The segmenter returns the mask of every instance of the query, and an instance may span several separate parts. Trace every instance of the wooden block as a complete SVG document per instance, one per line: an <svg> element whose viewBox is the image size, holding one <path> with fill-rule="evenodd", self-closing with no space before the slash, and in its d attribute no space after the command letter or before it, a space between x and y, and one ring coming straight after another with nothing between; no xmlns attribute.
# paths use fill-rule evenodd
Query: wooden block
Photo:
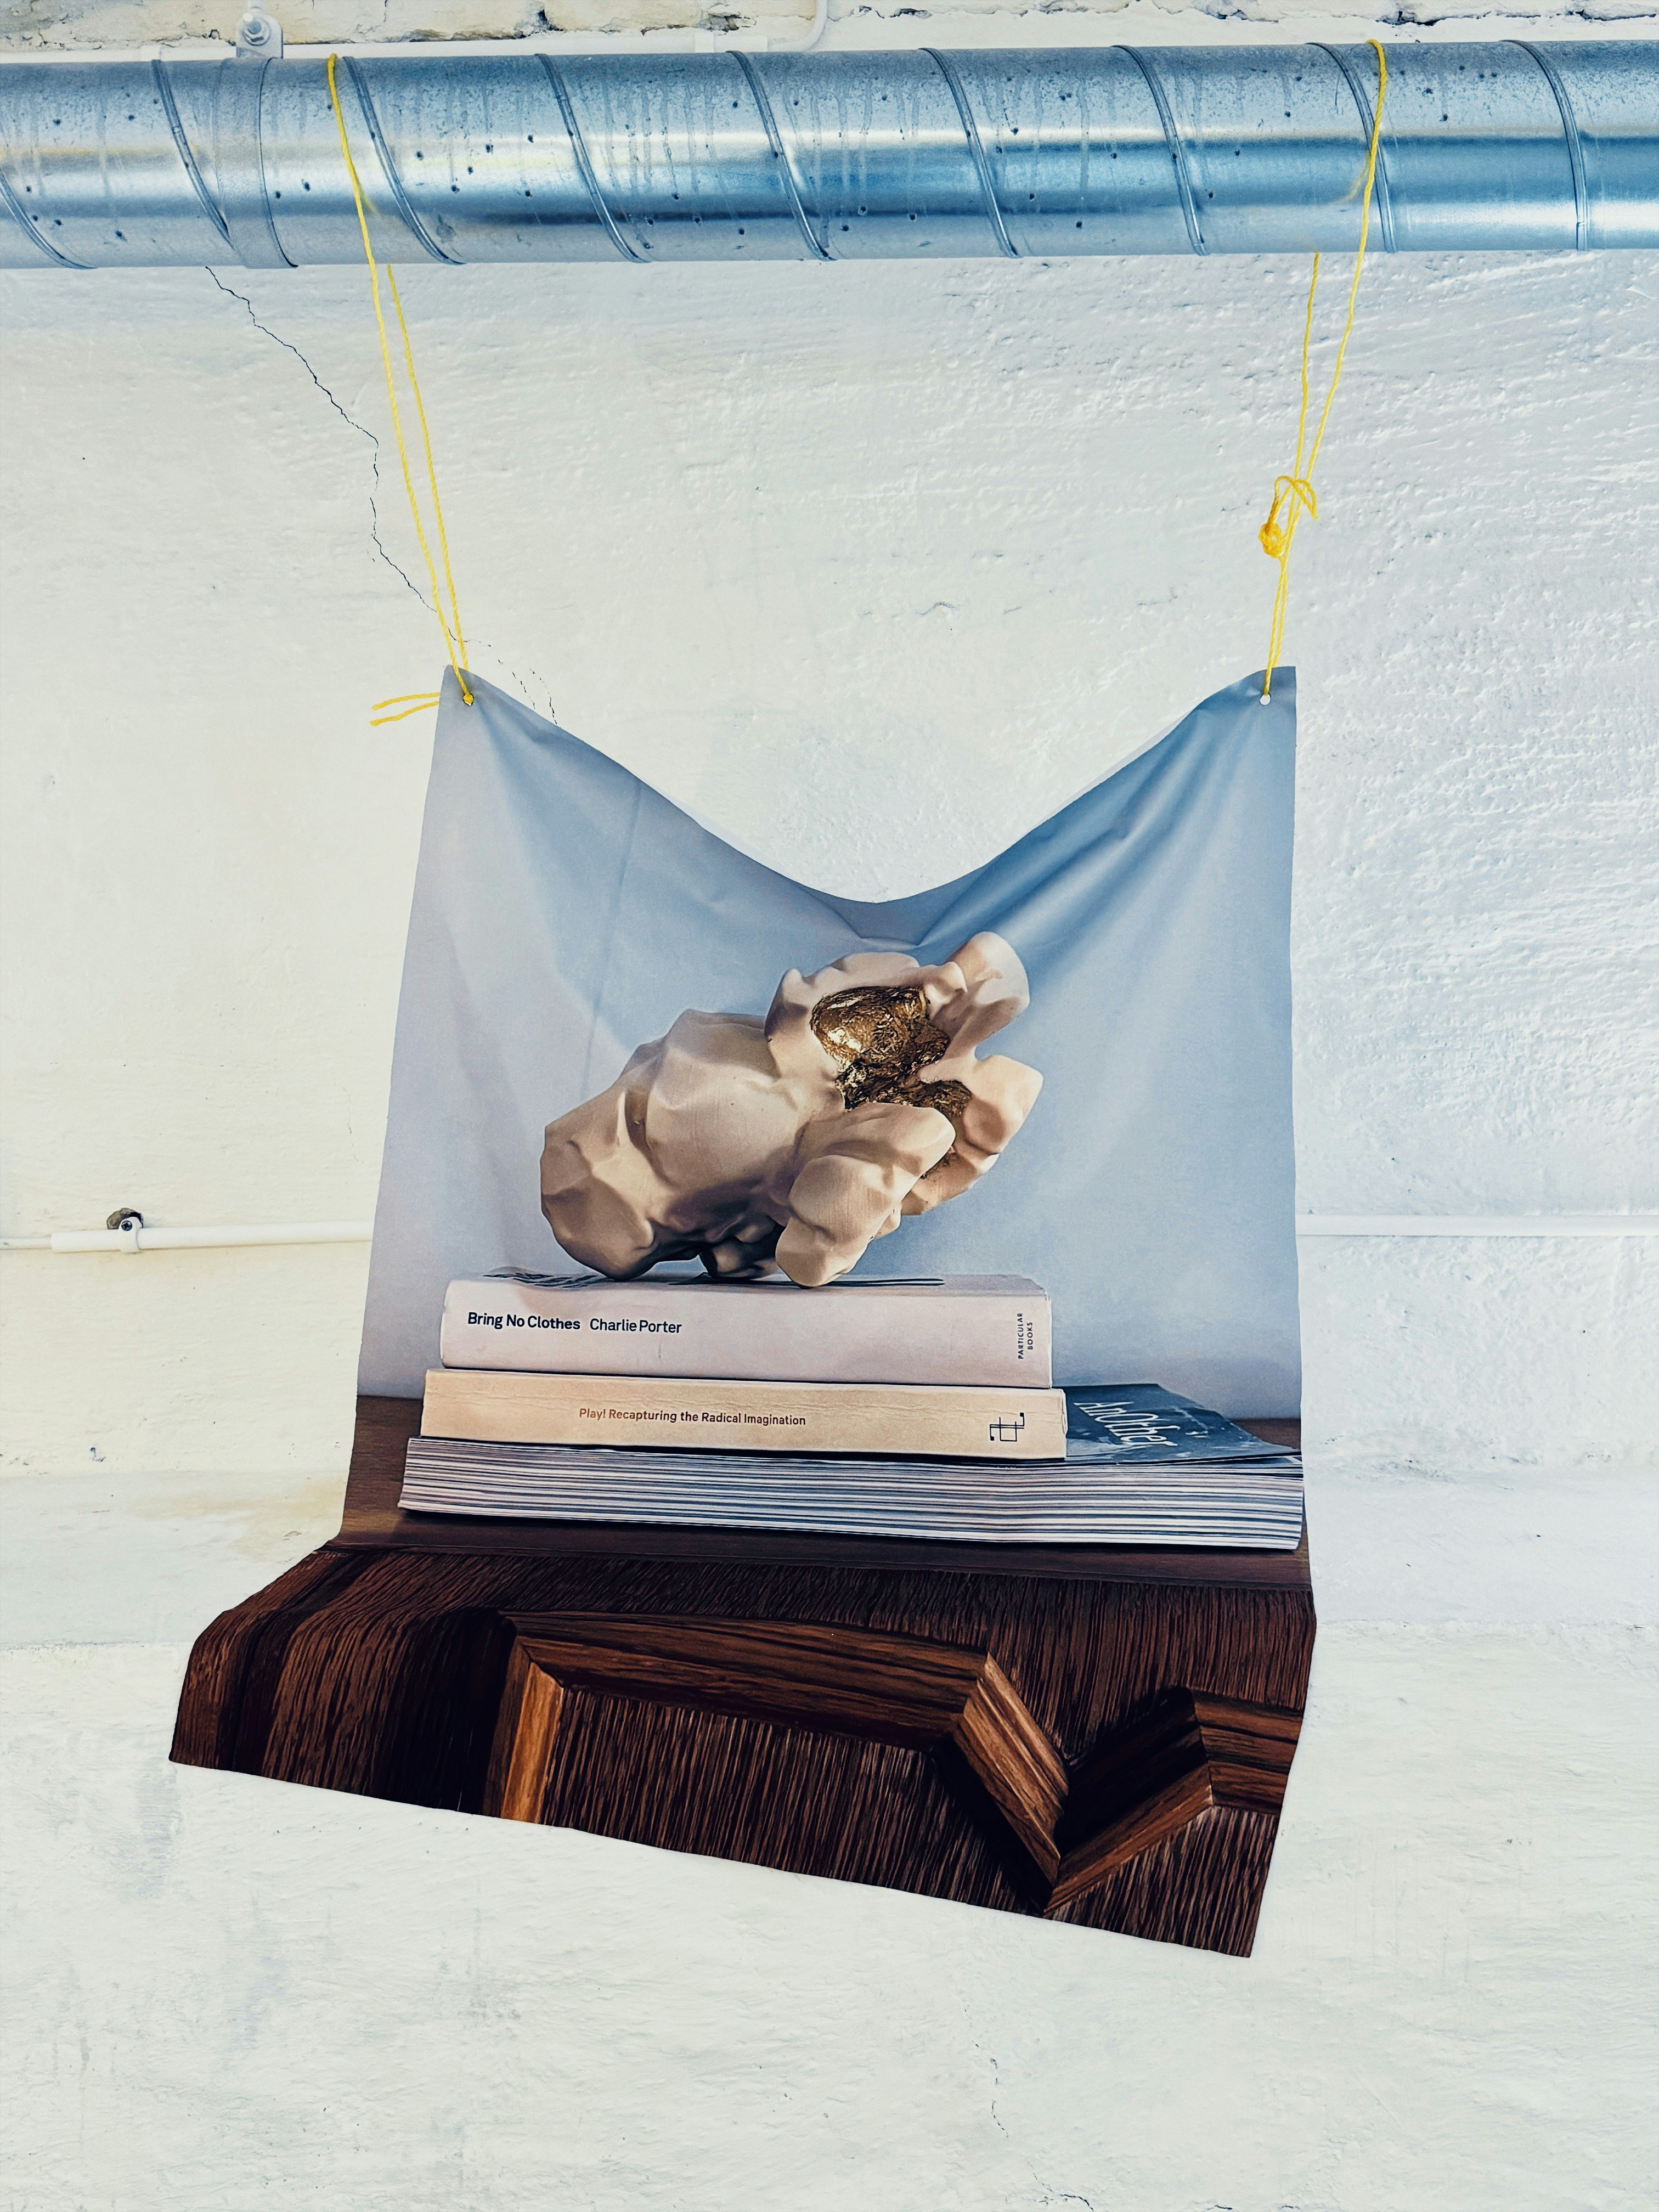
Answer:
<svg viewBox="0 0 1659 2212"><path fill-rule="evenodd" d="M1072 1780L1058 1838L1062 1856L1048 1906L1052 1911L1069 1904L1119 1868L1218 1807L1278 1814L1300 1729L1300 1713L1180 1690L1172 1691L1133 1723L1109 1732L1080 1765Z"/></svg>
<svg viewBox="0 0 1659 2212"><path fill-rule="evenodd" d="M482 1809L526 1820L540 1820L568 1688L769 1722L821 1734L848 1734L924 1752L954 1746L1006 1829L1022 1872L1029 1866L1046 1890L1060 1864L1054 1832L1067 1786L1059 1755L988 1653L910 1637L798 1622L560 1614L513 1617L515 1636Z"/></svg>

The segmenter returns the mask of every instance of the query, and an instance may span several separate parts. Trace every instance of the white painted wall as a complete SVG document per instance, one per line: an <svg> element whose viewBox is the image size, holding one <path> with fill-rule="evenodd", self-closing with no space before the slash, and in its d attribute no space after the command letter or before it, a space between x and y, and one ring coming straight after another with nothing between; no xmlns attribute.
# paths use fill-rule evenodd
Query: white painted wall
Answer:
<svg viewBox="0 0 1659 2212"><path fill-rule="evenodd" d="M1303 1274L1316 1569L1324 1619L1312 1705L1255 1961L1221 1962L882 1896L169 1769L163 1758L179 1673L196 1629L328 1532L344 1455L365 1254L348 1248L99 1259L0 1254L12 1593L3 1618L16 1775L1 1844L21 1918L2 1948L17 2208L452 2207L1197 2208L1619 2208L1647 2201L1638 2022L1654 1997L1653 1888L1639 1796L1653 1713L1652 1469L1659 1427L1659 1245L1544 1241L1310 1243ZM1299 267L1224 260L1008 266L410 271L407 284L478 668L788 865L882 896L967 867L1261 655L1272 575L1253 536L1291 434ZM416 598L362 279L339 272L7 278L3 647L5 1110L0 1236L96 1224L118 1202L161 1222L354 1218L370 1210L428 735L421 720L371 731L368 703L436 675L437 631ZM1374 261L1293 603L1303 715L1296 939L1300 1205L1324 1214L1656 1209L1659 787L1659 257ZM1168 42L1226 30L1167 15ZM853 29L940 39L939 21ZM1009 15L988 36L1054 35Z"/></svg>
<svg viewBox="0 0 1659 2212"><path fill-rule="evenodd" d="M1653 0L1584 0L1565 10L1554 0L1509 0L1500 11L1484 0L1437 0L1432 11L1405 5L1380 26L1373 14L1333 0L1231 0L1208 7L1167 0L954 0L931 7L908 0L830 0L828 44L839 46L1129 43L1176 45L1249 40L1524 35L1562 39L1650 35L1659 14ZM289 47L433 40L586 45L639 51L643 42L686 48L695 29L786 44L805 39L814 17L814 0L267 0ZM0 48L21 54L70 52L139 42L177 54L210 54L234 42L242 0L0 0Z"/></svg>
<svg viewBox="0 0 1659 2212"><path fill-rule="evenodd" d="M1287 259L408 272L476 665L789 867L879 896L966 869L1263 655L1271 571L1254 532L1290 436L1303 269ZM441 651L383 432L385 403L363 278L337 271L10 276L4 289L15 434L5 487L9 1105L0 1234L95 1225L118 1203L161 1223L358 1218L373 1206L397 975L427 757L424 720L369 728L369 702L431 681ZM1303 700L1296 947L1300 1205L1312 1213L1516 1213L1655 1208L1659 787L1659 262L1636 257L1376 260L1297 572L1291 638ZM1651 1240L1310 1245L1305 1272L1309 1415L1322 1448L1409 1458L1653 1462L1659 1247ZM337 1461L347 1432L361 1250L102 1258L2 1254L13 1465L310 1468Z"/></svg>

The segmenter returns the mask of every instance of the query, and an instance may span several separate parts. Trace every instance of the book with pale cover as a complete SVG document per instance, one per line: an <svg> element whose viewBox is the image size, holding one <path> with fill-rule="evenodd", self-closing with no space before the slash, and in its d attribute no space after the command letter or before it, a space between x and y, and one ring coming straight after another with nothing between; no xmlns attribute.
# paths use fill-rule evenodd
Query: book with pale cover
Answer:
<svg viewBox="0 0 1659 2212"><path fill-rule="evenodd" d="M1032 1280L1016 1276L849 1279L809 1290L782 1279L738 1284L704 1279L540 1278L517 1272L451 1283L445 1299L440 1353L445 1367L568 1374L676 1376L776 1382L935 1384L1047 1389L1052 1382L1050 1310L1046 1292Z"/></svg>
<svg viewBox="0 0 1659 2212"><path fill-rule="evenodd" d="M1066 1417L1065 1395L1059 1389L894 1384L789 1382L468 1370L445 1368L427 1374L422 1437L501 1443L640 1445L678 1450L938 1455L1007 1462L1065 1459Z"/></svg>

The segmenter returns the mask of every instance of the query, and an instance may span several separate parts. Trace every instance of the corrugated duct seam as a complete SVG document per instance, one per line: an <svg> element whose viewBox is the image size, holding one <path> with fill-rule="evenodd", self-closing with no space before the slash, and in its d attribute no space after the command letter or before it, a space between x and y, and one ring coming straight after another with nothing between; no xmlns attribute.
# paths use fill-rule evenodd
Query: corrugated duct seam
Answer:
<svg viewBox="0 0 1659 2212"><path fill-rule="evenodd" d="M474 262L896 258L1338 251L1354 248L1377 68L1368 47L1310 46L659 56L344 58L341 88L379 252L392 261ZM0 63L0 264L46 270L202 264L279 267L354 262L362 252L320 59ZM1577 251L1659 245L1659 42L1405 45L1392 50L1372 243L1384 251Z"/></svg>

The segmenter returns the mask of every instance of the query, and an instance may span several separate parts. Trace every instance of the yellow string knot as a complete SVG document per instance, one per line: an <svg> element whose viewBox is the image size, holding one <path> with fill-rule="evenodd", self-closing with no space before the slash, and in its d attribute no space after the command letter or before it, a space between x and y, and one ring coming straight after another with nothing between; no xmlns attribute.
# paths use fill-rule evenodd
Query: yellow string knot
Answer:
<svg viewBox="0 0 1659 2212"><path fill-rule="evenodd" d="M1257 533L1263 552L1271 559L1280 560L1289 552L1300 513L1305 511L1310 519L1317 520L1317 504L1313 485L1308 477L1281 475L1275 482L1269 514ZM1281 511L1285 518L1281 524Z"/></svg>

